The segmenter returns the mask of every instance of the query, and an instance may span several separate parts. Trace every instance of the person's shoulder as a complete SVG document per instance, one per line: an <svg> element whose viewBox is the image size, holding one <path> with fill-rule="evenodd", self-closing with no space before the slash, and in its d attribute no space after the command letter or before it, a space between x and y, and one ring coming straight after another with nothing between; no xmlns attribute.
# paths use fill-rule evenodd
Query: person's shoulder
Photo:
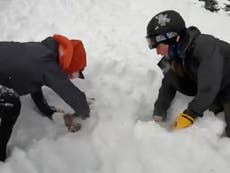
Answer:
<svg viewBox="0 0 230 173"><path fill-rule="evenodd" d="M55 56L58 56L58 44L53 37L50 36L41 41L41 44L50 50L54 53L55 53Z"/></svg>
<svg viewBox="0 0 230 173"><path fill-rule="evenodd" d="M193 39L194 38L200 35L201 35L201 31L195 26L191 26L187 28L186 31L186 35Z"/></svg>
<svg viewBox="0 0 230 173"><path fill-rule="evenodd" d="M197 38L197 43L201 44L199 45L204 45L205 47L210 46L215 46L219 45L220 42L223 42L221 40L213 35L204 33L203 33L198 37Z"/></svg>
<svg viewBox="0 0 230 173"><path fill-rule="evenodd" d="M54 38L50 36L41 41L41 43L46 46L47 46L51 44L56 44L57 46L57 42L53 39Z"/></svg>

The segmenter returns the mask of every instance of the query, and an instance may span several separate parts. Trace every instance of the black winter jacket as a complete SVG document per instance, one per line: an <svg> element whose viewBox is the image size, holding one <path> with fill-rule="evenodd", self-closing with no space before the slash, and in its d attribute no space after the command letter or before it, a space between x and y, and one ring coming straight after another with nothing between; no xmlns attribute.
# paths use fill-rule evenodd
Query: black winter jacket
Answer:
<svg viewBox="0 0 230 173"><path fill-rule="evenodd" d="M193 100L189 104L187 109L194 117L201 116L205 110L209 108L216 98L220 99L223 102L229 102L230 100L230 44L214 37L210 35L202 34L200 32L196 27L191 27L187 29L184 37L181 41L182 47L182 51L179 55L183 62L184 71L194 80L197 85L197 93Z"/></svg>
<svg viewBox="0 0 230 173"><path fill-rule="evenodd" d="M58 46L56 41L51 37L47 37L44 41L40 42L28 42L24 43L14 42L0 42L0 84L13 89L20 95L32 94L41 92L41 86L47 86L54 90L63 100L73 108L78 116L85 118L89 116L89 107L87 103L85 94L76 87L68 78L68 77L61 69L58 62ZM37 98L43 99L43 95L41 95ZM36 94L33 98L35 98Z"/></svg>

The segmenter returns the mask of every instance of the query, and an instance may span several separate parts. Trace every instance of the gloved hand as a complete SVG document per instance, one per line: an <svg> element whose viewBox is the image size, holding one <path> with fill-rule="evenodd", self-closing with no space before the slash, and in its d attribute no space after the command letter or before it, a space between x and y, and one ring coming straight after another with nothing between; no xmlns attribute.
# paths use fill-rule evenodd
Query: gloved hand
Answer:
<svg viewBox="0 0 230 173"><path fill-rule="evenodd" d="M63 117L65 125L68 129L69 132L75 132L81 129L81 122L80 124L81 119L74 114L65 114Z"/></svg>
<svg viewBox="0 0 230 173"><path fill-rule="evenodd" d="M157 123L161 123L163 121L163 117L158 115L153 115L152 119L153 117L153 121L155 121Z"/></svg>
<svg viewBox="0 0 230 173"><path fill-rule="evenodd" d="M58 107L50 106L51 110L55 113L55 112L64 113L64 110Z"/></svg>
<svg viewBox="0 0 230 173"><path fill-rule="evenodd" d="M182 129L188 127L192 125L194 121L194 118L189 115L185 113L180 113L177 118L175 123L174 130Z"/></svg>
<svg viewBox="0 0 230 173"><path fill-rule="evenodd" d="M167 123L169 122L165 122L165 118L161 116L157 115L153 115L153 117L152 117L154 122L158 124L160 126L164 128L169 131L171 131L173 127L172 124Z"/></svg>

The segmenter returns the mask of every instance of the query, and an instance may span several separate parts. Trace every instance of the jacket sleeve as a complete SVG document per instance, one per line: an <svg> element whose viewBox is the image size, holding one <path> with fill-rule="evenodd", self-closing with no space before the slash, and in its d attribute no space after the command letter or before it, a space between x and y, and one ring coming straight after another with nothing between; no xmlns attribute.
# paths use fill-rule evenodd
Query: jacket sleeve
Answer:
<svg viewBox="0 0 230 173"><path fill-rule="evenodd" d="M201 116L205 110L207 110L214 100L217 95L221 85L224 61L224 59L220 53L218 47L211 52L209 57L205 57L202 54L198 57L202 57L200 59L200 63L198 68L197 77L197 94L191 102L189 103L188 108L188 112L192 112L191 113L194 118L198 116Z"/></svg>
<svg viewBox="0 0 230 173"><path fill-rule="evenodd" d="M161 88L160 86L158 97L154 105L153 117L155 115L162 116L163 119L165 119L167 115L167 111L170 106L171 103L174 98L176 93L176 89L173 85L172 83L176 81L171 81L174 80L174 75L172 70L169 70L165 75L162 81Z"/></svg>
<svg viewBox="0 0 230 173"><path fill-rule="evenodd" d="M45 82L45 84L49 87L61 97L75 112L75 114L83 119L89 117L89 112L90 112L88 104L86 98L85 94L79 89L68 79L67 75L63 73L57 63L57 66L50 66L50 67L44 78Z"/></svg>
<svg viewBox="0 0 230 173"><path fill-rule="evenodd" d="M55 111L55 108L52 107L48 105L48 104L45 98L41 89L33 93L31 93L31 96L34 102L40 111L42 113L49 118L52 119L52 115Z"/></svg>

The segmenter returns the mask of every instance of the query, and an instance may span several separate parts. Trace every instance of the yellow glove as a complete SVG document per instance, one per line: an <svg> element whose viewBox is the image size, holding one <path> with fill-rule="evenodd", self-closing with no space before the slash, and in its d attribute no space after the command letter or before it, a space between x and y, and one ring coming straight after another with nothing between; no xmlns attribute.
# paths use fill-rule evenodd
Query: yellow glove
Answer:
<svg viewBox="0 0 230 173"><path fill-rule="evenodd" d="M182 129L188 127L192 125L194 121L194 120L195 119L190 116L184 113L180 113L176 120L174 130Z"/></svg>

